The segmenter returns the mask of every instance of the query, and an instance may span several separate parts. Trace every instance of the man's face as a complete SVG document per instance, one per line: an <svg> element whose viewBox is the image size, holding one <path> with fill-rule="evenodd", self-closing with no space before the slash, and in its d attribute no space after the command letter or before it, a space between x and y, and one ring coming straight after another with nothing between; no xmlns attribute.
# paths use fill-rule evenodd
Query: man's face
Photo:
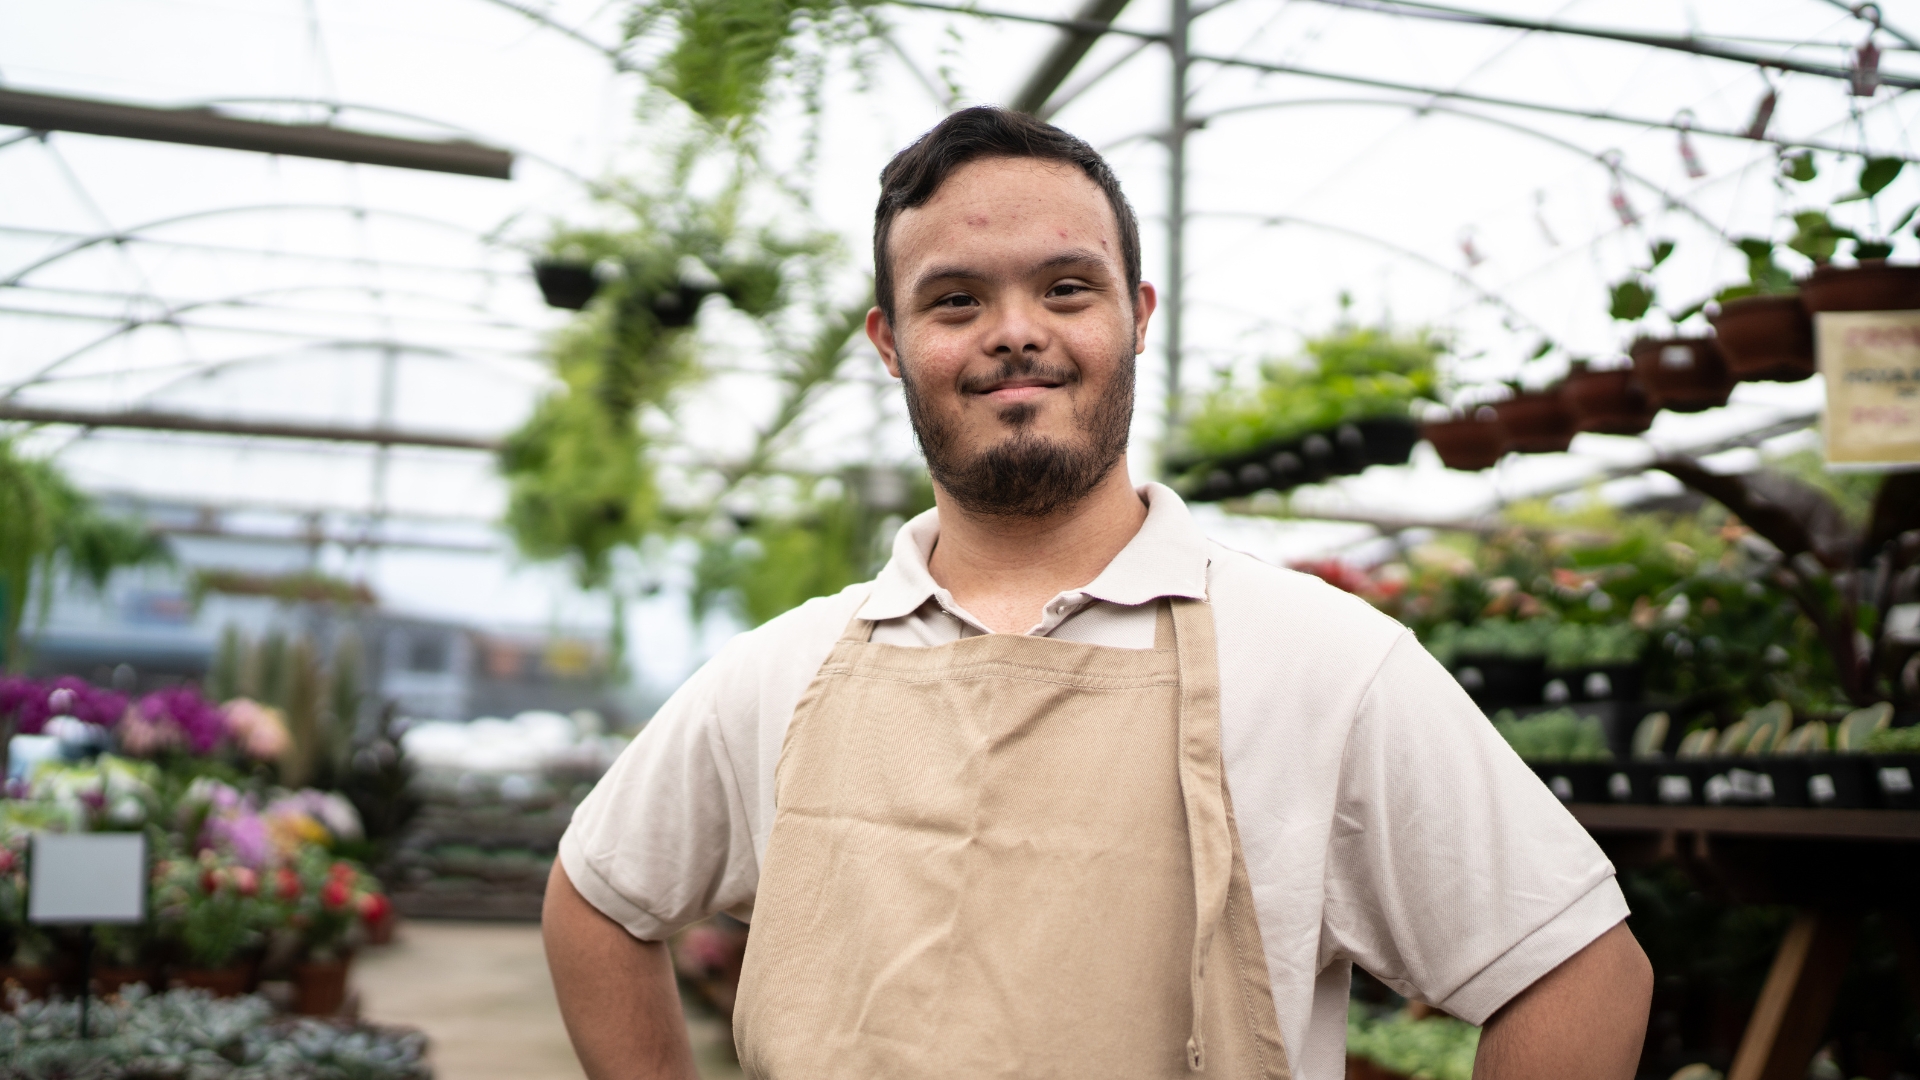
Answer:
<svg viewBox="0 0 1920 1080"><path fill-rule="evenodd" d="M901 213L892 225L888 248L896 284L893 323L877 308L868 314L867 331L891 373L904 380L911 416L936 482L966 510L1011 516L1041 516L1071 506L1098 484L1124 456L1132 403L1134 365L1155 300L1152 286L1143 284L1137 301L1128 294L1117 223L1103 192L1076 167L1033 159L995 158L971 162L951 175L927 204Z"/></svg>

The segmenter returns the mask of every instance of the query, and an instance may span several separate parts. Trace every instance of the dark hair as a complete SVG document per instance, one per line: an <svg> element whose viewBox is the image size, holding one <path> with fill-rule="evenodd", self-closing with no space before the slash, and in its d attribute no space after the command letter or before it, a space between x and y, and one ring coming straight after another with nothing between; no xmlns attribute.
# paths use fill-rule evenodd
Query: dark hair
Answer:
<svg viewBox="0 0 1920 1080"><path fill-rule="evenodd" d="M881 173L881 192L875 213L874 242L876 301L891 323L894 317L893 278L887 247L892 223L899 212L926 204L954 171L973 160L994 157L1031 158L1075 165L1105 193L1118 227L1129 296L1136 297L1142 274L1138 222L1114 174L1100 154L1083 140L1027 114L995 106L975 106L951 114L892 159Z"/></svg>

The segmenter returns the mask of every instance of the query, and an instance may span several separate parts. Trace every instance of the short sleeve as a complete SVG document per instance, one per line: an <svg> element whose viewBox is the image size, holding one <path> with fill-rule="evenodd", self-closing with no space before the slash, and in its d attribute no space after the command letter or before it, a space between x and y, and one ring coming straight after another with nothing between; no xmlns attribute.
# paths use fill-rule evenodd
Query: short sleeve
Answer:
<svg viewBox="0 0 1920 1080"><path fill-rule="evenodd" d="M741 790L721 725L721 690L740 651L728 648L706 664L671 697L576 810L558 851L571 883L588 902L642 940L658 940L716 911L748 908L757 886L757 861Z"/></svg>
<svg viewBox="0 0 1920 1080"><path fill-rule="evenodd" d="M1326 868L1321 964L1350 959L1407 997L1429 1002L1476 1024L1628 915L1611 865L1590 836L1506 744L1456 681L1406 633L1389 651L1363 697L1345 746Z"/></svg>

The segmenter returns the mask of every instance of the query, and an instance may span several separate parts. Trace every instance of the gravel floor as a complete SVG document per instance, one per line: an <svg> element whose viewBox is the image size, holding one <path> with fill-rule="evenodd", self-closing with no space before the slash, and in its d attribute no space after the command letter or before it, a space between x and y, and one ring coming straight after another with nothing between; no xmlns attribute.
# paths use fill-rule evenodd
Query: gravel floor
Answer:
<svg viewBox="0 0 1920 1080"><path fill-rule="evenodd" d="M404 923L394 945L365 951L355 965L354 978L363 1016L372 1022L404 1024L422 1029L429 1035L436 1080L582 1080L583 1075L566 1037L546 969L538 925L526 923L435 922L414 920ZM689 1016L689 1029L705 1080L735 1080L741 1075L730 1054L730 1037L723 1022L700 1016Z"/></svg>

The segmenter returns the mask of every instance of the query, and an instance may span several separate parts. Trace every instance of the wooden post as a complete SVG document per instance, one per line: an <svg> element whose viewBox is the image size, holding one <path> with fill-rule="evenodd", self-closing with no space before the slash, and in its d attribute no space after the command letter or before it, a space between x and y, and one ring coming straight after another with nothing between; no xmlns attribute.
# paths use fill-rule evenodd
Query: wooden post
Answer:
<svg viewBox="0 0 1920 1080"><path fill-rule="evenodd" d="M1858 917L1805 909L1795 917L1780 946L1735 1055L1727 1080L1801 1080L1826 1028L1857 928Z"/></svg>

